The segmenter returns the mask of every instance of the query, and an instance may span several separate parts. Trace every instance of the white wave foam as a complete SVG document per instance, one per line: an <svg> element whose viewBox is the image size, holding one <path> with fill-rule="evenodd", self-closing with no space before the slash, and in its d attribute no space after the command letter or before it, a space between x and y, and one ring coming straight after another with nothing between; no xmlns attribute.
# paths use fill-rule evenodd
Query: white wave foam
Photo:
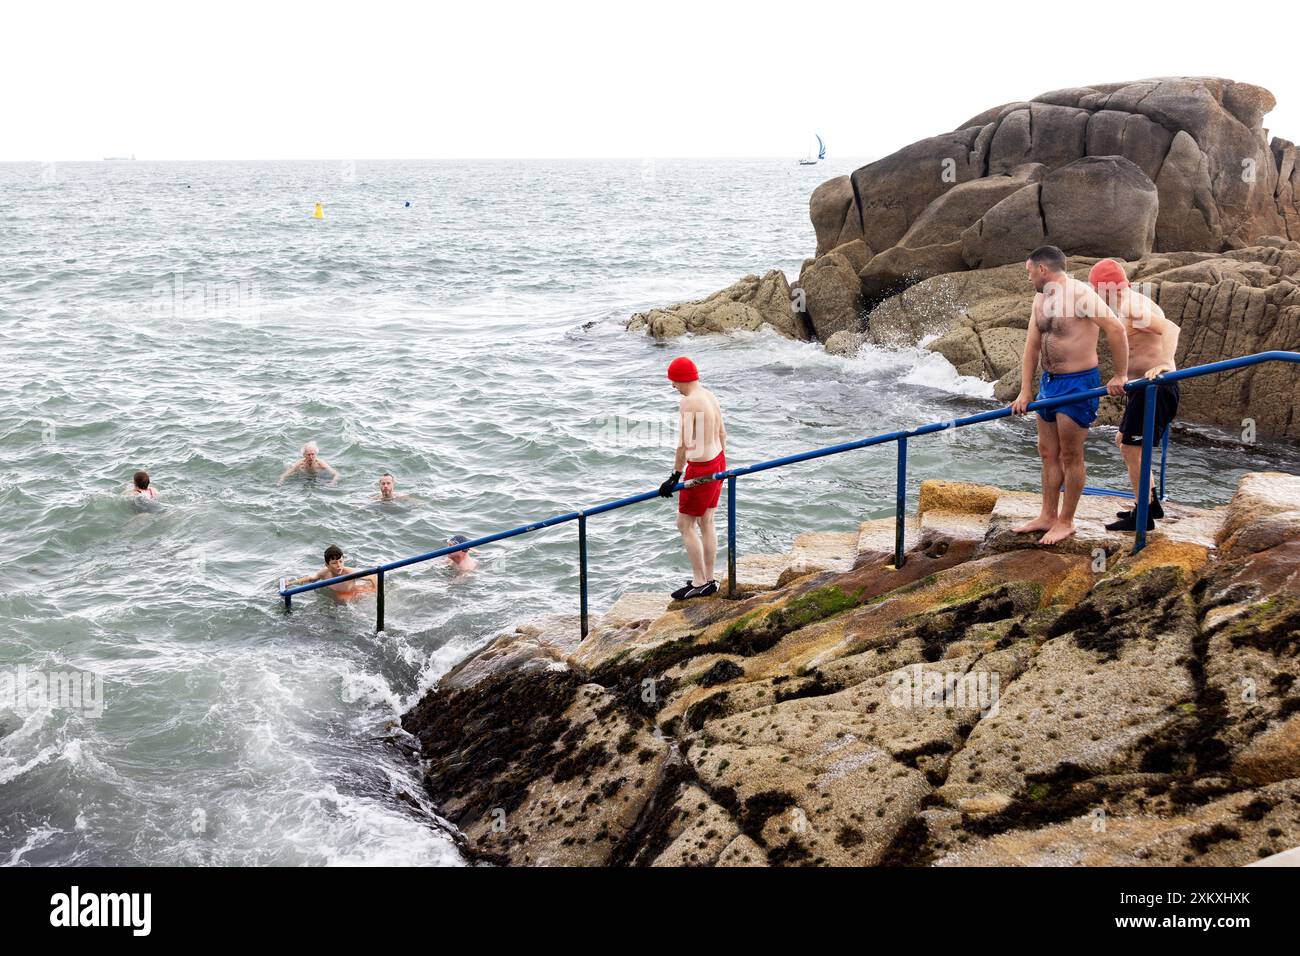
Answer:
<svg viewBox="0 0 1300 956"><path fill-rule="evenodd" d="M994 383L987 382L977 377L960 375L951 363L939 353L918 348L909 350L914 356L912 368L899 380L904 384L918 385L964 396L989 399L994 398Z"/></svg>

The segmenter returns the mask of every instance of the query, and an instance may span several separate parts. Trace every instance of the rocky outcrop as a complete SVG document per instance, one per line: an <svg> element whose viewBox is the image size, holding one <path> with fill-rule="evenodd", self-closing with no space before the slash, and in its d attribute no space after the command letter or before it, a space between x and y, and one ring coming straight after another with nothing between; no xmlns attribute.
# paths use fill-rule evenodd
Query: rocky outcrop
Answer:
<svg viewBox="0 0 1300 956"><path fill-rule="evenodd" d="M783 272L772 269L763 276L751 275L706 298L634 315L627 324L628 331L641 331L658 338L673 337L688 333L699 334L725 333L738 330L753 331L768 327L787 337L802 340L810 339L810 332L803 316L795 310L790 287Z"/></svg>
<svg viewBox="0 0 1300 956"><path fill-rule="evenodd" d="M1099 525L1114 503L1102 501L1081 516L1098 547L1081 553L1009 539L1003 521L1025 496L977 485L925 482L919 515L907 528L908 560L895 570L872 521L857 534L800 539L808 559L778 587L666 606L640 595L598 623L584 642L552 625L504 635L435 687L402 722L420 741L427 790L442 814L460 828L471 856L511 864L642 865L984 865L988 864L1241 865L1300 845L1300 773L1294 728L1300 712L1299 538L1253 539L1243 533L1253 520L1300 512L1300 489L1290 475L1251 475L1229 507L1204 512L1170 505L1168 518L1137 557Z"/></svg>
<svg viewBox="0 0 1300 956"><path fill-rule="evenodd" d="M860 254L863 244L859 239L806 263L800 274L796 294L802 289L804 309L816 339L824 342L837 332L861 330L863 324L864 302L858 281L858 272L864 260ZM855 263L855 252L859 255Z"/></svg>
<svg viewBox="0 0 1300 956"><path fill-rule="evenodd" d="M985 112L958 130L923 140L819 188L810 207L819 255L850 238L862 237L876 255L862 277L869 300L885 275L925 277L958 270L935 249L960 240L965 264L973 269L1024 260L1023 253L1044 241L1059 245L1069 254L1136 258L1150 251L1220 252L1249 245L1265 234L1300 239L1295 147L1285 139L1269 141L1260 123L1276 101L1266 89L1221 78L1165 78L1061 90ZM980 209L974 184L991 180L990 195L1026 166L1038 170L1040 187L1025 186ZM908 233L938 218L947 228L930 231L924 243Z"/></svg>

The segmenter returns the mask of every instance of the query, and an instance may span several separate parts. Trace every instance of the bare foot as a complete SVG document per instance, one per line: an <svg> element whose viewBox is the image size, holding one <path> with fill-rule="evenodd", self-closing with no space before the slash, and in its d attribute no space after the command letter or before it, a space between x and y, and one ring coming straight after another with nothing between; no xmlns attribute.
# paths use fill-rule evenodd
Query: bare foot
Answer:
<svg viewBox="0 0 1300 956"><path fill-rule="evenodd" d="M1050 527L1045 535L1041 538L1039 543L1043 545L1053 545L1075 534L1076 528L1072 522L1057 522Z"/></svg>
<svg viewBox="0 0 1300 956"><path fill-rule="evenodd" d="M1040 531L1048 531L1055 526L1057 520L1053 517L1045 517L1040 514L1040 516L1028 522L1013 528L1013 533L1028 533Z"/></svg>

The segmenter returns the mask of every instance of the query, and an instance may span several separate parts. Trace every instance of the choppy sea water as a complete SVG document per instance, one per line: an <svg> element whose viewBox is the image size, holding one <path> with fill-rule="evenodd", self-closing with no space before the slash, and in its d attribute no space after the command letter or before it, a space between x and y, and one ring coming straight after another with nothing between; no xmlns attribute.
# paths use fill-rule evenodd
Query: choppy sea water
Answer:
<svg viewBox="0 0 1300 956"><path fill-rule="evenodd" d="M675 354L690 353L725 407L733 465L993 407L991 389L923 350L871 350L851 360L762 333L660 344L621 329L631 312L709 293L746 273L780 266L792 277L815 244L806 208L812 187L855 162L657 161L0 164L0 793L0 864L458 864L452 842L396 796L422 797L414 770L378 738L455 661L514 622L577 609L576 531L571 524L482 549L480 571L460 578L438 562L391 575L385 634L375 635L372 600L340 606L321 594L300 597L287 617L274 593L277 576L316 570L325 545L337 542L356 568L439 547L453 532L476 536L657 486L671 468L675 399L663 371ZM882 448L741 479L739 551L785 550L800 531L852 529L862 519L892 515L894 451ZM590 522L591 598L597 612L628 590L670 590L689 572L673 528L673 505L663 501L600 516ZM1030 422L1005 421L911 444L911 492L924 477L962 478L1031 489L1039 474ZM1175 439L1171 491L1178 500L1205 505L1225 501L1242 471L1286 463L1287 450L1184 435ZM342 475L340 483L275 479L311 438ZM53 706L29 682L58 674L95 676L81 707ZM1123 470L1108 429L1089 444L1091 483L1123 486ZM142 514L117 495L136 468L149 469L164 506ZM371 500L384 469L414 498L395 506Z"/></svg>

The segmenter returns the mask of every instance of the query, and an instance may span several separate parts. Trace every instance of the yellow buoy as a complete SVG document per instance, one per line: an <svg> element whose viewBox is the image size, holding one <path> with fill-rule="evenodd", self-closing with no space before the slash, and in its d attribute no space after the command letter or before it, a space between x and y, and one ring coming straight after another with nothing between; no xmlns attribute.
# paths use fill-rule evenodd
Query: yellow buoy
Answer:
<svg viewBox="0 0 1300 956"><path fill-rule="evenodd" d="M317 219L324 219L323 213L322 204L318 202L315 205L315 209L313 217Z"/></svg>

